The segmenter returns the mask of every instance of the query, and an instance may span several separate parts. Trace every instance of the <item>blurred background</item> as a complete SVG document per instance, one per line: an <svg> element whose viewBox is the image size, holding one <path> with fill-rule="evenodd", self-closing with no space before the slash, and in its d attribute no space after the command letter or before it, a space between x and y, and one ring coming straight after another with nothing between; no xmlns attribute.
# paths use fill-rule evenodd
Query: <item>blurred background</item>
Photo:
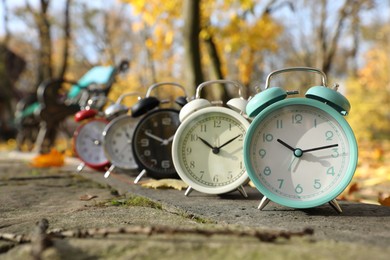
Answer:
<svg viewBox="0 0 390 260"><path fill-rule="evenodd" d="M14 150L16 130L14 126L16 104L23 98L35 95L38 85L45 80L55 78L79 79L86 71L97 65L115 65L125 58L130 61L130 67L127 73L118 77L109 94L109 99L114 100L124 92L136 91L144 93L151 84L164 81L173 81L184 85L192 96L197 85L206 80L225 78L239 81L246 87L244 97L252 96L263 87L267 75L274 70L294 66L316 67L327 74L329 85L340 84L339 90L349 99L352 108L347 118L357 137L359 146L359 165L353 182L343 195L344 199L382 203L390 194L390 0L318 0L314 1L304 0L285 1L281 0L102 0L0 0L0 127L1 149ZM271 84L289 89L299 89L303 95L308 87L321 84L319 76L305 73L288 73L274 80ZM237 94L234 89L218 86L205 93L208 98L225 100ZM167 90L159 94L169 95L174 94Z"/></svg>

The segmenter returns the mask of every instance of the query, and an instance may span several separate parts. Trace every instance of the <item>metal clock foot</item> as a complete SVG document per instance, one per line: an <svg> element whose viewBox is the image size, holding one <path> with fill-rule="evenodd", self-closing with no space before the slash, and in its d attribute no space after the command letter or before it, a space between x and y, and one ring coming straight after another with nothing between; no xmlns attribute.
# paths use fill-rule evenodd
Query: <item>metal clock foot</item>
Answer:
<svg viewBox="0 0 390 260"><path fill-rule="evenodd" d="M271 201L265 196L264 196L261 201L258 207L259 210L261 210Z"/></svg>
<svg viewBox="0 0 390 260"><path fill-rule="evenodd" d="M338 212L340 215L342 212L342 210L336 199L332 199L334 200L329 201L329 203L332 207L332 208Z"/></svg>
<svg viewBox="0 0 390 260"><path fill-rule="evenodd" d="M113 165L111 165L109 169L108 169L104 175L104 178L108 178L112 171L114 170L115 166Z"/></svg>
<svg viewBox="0 0 390 260"><path fill-rule="evenodd" d="M189 195L192 191L193 190L191 186L189 186L185 192L184 196L185 194L185 196L189 196Z"/></svg>
<svg viewBox="0 0 390 260"><path fill-rule="evenodd" d="M84 168L85 167L85 163L82 163L78 165L77 168L77 172L81 172Z"/></svg>
<svg viewBox="0 0 390 260"><path fill-rule="evenodd" d="M144 175L145 175L146 171L144 168L136 178L134 181L134 184L137 184Z"/></svg>
<svg viewBox="0 0 390 260"><path fill-rule="evenodd" d="M241 184L237 189L244 198L248 198L248 196L243 186Z"/></svg>

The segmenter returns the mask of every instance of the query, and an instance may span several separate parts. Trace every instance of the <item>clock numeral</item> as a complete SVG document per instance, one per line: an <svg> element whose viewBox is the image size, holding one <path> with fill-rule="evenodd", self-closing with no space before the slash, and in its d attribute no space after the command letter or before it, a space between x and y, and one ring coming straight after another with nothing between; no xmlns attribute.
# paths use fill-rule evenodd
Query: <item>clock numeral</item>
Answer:
<svg viewBox="0 0 390 260"><path fill-rule="evenodd" d="M162 118L162 125L171 125L172 121L172 118L168 117L164 117L166 118Z"/></svg>
<svg viewBox="0 0 390 260"><path fill-rule="evenodd" d="M156 159L152 159L150 160L152 164L152 166L156 166L157 164L157 160Z"/></svg>
<svg viewBox="0 0 390 260"><path fill-rule="evenodd" d="M191 134L191 138L190 136L191 141L197 141L199 139L197 134Z"/></svg>
<svg viewBox="0 0 390 260"><path fill-rule="evenodd" d="M168 160L165 160L161 161L161 166L163 169L167 169L170 168L170 161Z"/></svg>
<svg viewBox="0 0 390 260"><path fill-rule="evenodd" d="M263 142L267 142L265 141L270 142L273 140L273 135L271 134L263 134Z"/></svg>
<svg viewBox="0 0 390 260"><path fill-rule="evenodd" d="M266 154L266 150L264 149L260 149L259 152L260 157L263 159L264 158Z"/></svg>
<svg viewBox="0 0 390 260"><path fill-rule="evenodd" d="M195 161L190 161L190 165L189 165L191 169L195 168Z"/></svg>
<svg viewBox="0 0 390 260"><path fill-rule="evenodd" d="M276 122L276 127L279 129L283 128L283 121L280 119L279 118Z"/></svg>
<svg viewBox="0 0 390 260"><path fill-rule="evenodd" d="M219 176L217 175L216 174L213 178L213 182L217 182L215 183L219 182Z"/></svg>
<svg viewBox="0 0 390 260"><path fill-rule="evenodd" d="M332 152L331 157L335 158L339 157L339 155L338 148L334 148L332 149L333 153Z"/></svg>
<svg viewBox="0 0 390 260"><path fill-rule="evenodd" d="M240 161L240 169L243 169L243 163L244 162Z"/></svg>
<svg viewBox="0 0 390 260"><path fill-rule="evenodd" d="M141 139L140 142L142 147L148 147L149 145L149 139L143 138L145 139Z"/></svg>
<svg viewBox="0 0 390 260"><path fill-rule="evenodd" d="M151 155L151 151L149 150L145 150L144 153L145 156L150 156Z"/></svg>
<svg viewBox="0 0 390 260"><path fill-rule="evenodd" d="M303 189L301 185L299 184L295 187L295 191L297 194L301 194L303 191Z"/></svg>
<svg viewBox="0 0 390 260"><path fill-rule="evenodd" d="M317 119L315 117L314 122L314 126L316 129L317 125Z"/></svg>
<svg viewBox="0 0 390 260"><path fill-rule="evenodd" d="M316 179L315 178L313 187L316 189L320 189L321 187L320 179Z"/></svg>
<svg viewBox="0 0 390 260"><path fill-rule="evenodd" d="M201 174L199 178L202 179L204 174L204 171L200 171L199 173Z"/></svg>
<svg viewBox="0 0 390 260"><path fill-rule="evenodd" d="M334 176L335 175L335 171L333 166L327 169L327 174Z"/></svg>
<svg viewBox="0 0 390 260"><path fill-rule="evenodd" d="M192 148L191 147L187 147L186 150L186 154L189 155L192 153Z"/></svg>
<svg viewBox="0 0 390 260"><path fill-rule="evenodd" d="M325 131L325 136L327 141L329 141L333 140L333 137L334 135L332 131L327 131L326 133Z"/></svg>
<svg viewBox="0 0 390 260"><path fill-rule="evenodd" d="M207 132L207 128L206 124L201 124L200 127L200 131L203 132Z"/></svg>
<svg viewBox="0 0 390 260"><path fill-rule="evenodd" d="M214 120L214 128L220 128L221 126L221 120Z"/></svg>
<svg viewBox="0 0 390 260"><path fill-rule="evenodd" d="M279 189L281 189L283 185L284 181L284 179L277 179L277 180L279 183Z"/></svg>
<svg viewBox="0 0 390 260"><path fill-rule="evenodd" d="M271 170L270 167L267 166L267 168L266 166L263 172L264 175L269 176L271 174Z"/></svg>
<svg viewBox="0 0 390 260"><path fill-rule="evenodd" d="M230 180L234 179L233 178L233 176L232 171L228 171L227 179Z"/></svg>
<svg viewBox="0 0 390 260"><path fill-rule="evenodd" d="M292 123L295 124L302 124L303 116L300 114L295 114L293 115L292 116Z"/></svg>

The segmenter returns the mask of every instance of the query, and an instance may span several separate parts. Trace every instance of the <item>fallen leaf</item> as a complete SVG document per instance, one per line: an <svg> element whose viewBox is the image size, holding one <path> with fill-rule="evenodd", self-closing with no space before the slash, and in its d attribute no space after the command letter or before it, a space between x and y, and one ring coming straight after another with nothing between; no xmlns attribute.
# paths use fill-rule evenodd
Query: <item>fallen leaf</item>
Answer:
<svg viewBox="0 0 390 260"><path fill-rule="evenodd" d="M92 195L87 194L80 196L80 197L79 199L83 201L88 201L90 200L99 197L96 195Z"/></svg>
<svg viewBox="0 0 390 260"><path fill-rule="evenodd" d="M384 196L381 192L378 197L378 202L381 204L379 205L386 206L390 207L390 196L385 197L385 194Z"/></svg>
<svg viewBox="0 0 390 260"><path fill-rule="evenodd" d="M39 155L33 158L33 160L31 164L34 167L52 167L50 166L56 167L60 167L64 165L64 155L56 150L54 149L53 149L49 152L51 153L43 154Z"/></svg>
<svg viewBox="0 0 390 260"><path fill-rule="evenodd" d="M143 187L157 189L168 189L172 188L173 189L180 190L184 189L188 187L189 186L182 181L183 180L169 179L163 179L159 180L153 180L147 181L141 184Z"/></svg>
<svg viewBox="0 0 390 260"><path fill-rule="evenodd" d="M356 182L354 183L349 187L348 192L349 195L360 190L360 189L357 183Z"/></svg>

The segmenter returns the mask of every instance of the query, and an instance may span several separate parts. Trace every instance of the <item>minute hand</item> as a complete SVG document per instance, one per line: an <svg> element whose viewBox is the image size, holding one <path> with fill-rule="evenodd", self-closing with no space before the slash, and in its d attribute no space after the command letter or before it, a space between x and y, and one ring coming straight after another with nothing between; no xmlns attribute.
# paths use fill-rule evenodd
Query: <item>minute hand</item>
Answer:
<svg viewBox="0 0 390 260"><path fill-rule="evenodd" d="M217 148L219 149L234 141L236 139L241 136L241 134L229 140Z"/></svg>
<svg viewBox="0 0 390 260"><path fill-rule="evenodd" d="M302 151L303 153L308 152L320 150L325 149L336 147L339 145L337 144L333 144L331 145L323 146L309 149L303 150Z"/></svg>

